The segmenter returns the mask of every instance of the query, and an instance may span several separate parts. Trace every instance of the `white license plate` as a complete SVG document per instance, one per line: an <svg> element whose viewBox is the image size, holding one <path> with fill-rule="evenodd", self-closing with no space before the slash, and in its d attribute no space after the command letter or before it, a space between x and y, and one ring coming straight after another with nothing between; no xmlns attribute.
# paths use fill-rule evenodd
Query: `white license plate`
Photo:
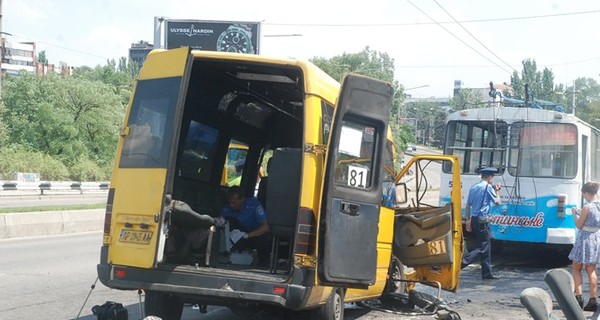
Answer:
<svg viewBox="0 0 600 320"><path fill-rule="evenodd" d="M121 230L119 240L121 242L123 242L141 244L146 244L144 245L150 244L152 238L153 232L149 231L124 230Z"/></svg>

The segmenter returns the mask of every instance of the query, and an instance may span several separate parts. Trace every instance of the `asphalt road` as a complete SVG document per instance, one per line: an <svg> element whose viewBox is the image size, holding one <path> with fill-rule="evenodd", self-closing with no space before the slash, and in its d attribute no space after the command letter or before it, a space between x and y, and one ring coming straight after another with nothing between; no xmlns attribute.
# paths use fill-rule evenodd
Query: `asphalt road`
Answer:
<svg viewBox="0 0 600 320"><path fill-rule="evenodd" d="M0 261L0 298L4 303L0 305L0 320L9 319L76 319L81 309L79 319L92 320L97 318L91 314L91 307L110 300L123 303L129 311L129 319L141 319L138 291L120 291L108 289L98 282L93 290L89 291L96 278L96 265L98 261L101 242L101 232L93 233L35 238L0 240L0 251L3 257ZM567 251L532 246L508 245L503 253L493 255L494 272L502 278L494 281L482 281L479 265L471 265L462 271L460 287L457 293L442 292L441 296L448 306L459 313L462 319L532 319L520 303L519 294L527 287L540 287L551 293L543 279L546 271L553 268L564 268L570 271ZM75 195L71 194L66 196L41 197L37 199L8 199L0 196L0 206L11 207L15 204L34 203L64 203L70 201L81 203L86 197L104 204L106 194L93 194ZM373 310L348 303L345 310L346 319L368 320L398 319L397 315ZM183 320L200 319L223 320L236 318L227 308L210 307L207 314L202 315L190 305L185 307ZM435 295L437 291L425 286L418 286L418 290ZM434 319L428 317L401 317L405 319ZM558 309L557 316L564 317ZM268 314L264 319L273 319ZM585 283L584 292L588 289Z"/></svg>
<svg viewBox="0 0 600 320"><path fill-rule="evenodd" d="M101 241L101 232L74 235L0 240L0 251L3 257L0 261L0 302L0 319L75 319L83 306L79 319L92 320L97 319L91 313L91 307L111 300L123 303L129 311L129 319L140 319L139 298L137 291L120 291L108 289L98 282L92 291L88 301L84 303L96 278L96 269ZM549 269L558 267L570 270L565 251L550 250L537 247L511 246L505 249L503 255L493 255L494 270L502 279L483 282L478 265L471 265L462 271L460 288L457 293L443 292L441 296L450 308L458 312L463 319L531 319L520 303L519 294L527 287L540 287L550 292L543 280L544 273ZM395 315L346 304L346 319L370 320L397 319ZM216 307L209 308L209 313L202 315L191 307L186 306L183 320L200 319L209 319L213 320L236 319L227 309ZM419 285L418 290L436 294L433 289ZM403 319L432 319L432 317L411 317Z"/></svg>

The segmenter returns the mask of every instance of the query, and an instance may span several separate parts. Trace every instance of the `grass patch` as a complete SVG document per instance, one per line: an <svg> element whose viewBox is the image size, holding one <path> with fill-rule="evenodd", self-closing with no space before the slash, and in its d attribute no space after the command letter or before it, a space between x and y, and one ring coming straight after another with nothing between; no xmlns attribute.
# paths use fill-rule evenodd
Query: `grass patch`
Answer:
<svg viewBox="0 0 600 320"><path fill-rule="evenodd" d="M53 211L60 211L77 210L98 209L105 208L107 204L81 204L77 205L66 205L44 206L25 207L5 208L0 208L0 214L5 213L11 213L30 212Z"/></svg>

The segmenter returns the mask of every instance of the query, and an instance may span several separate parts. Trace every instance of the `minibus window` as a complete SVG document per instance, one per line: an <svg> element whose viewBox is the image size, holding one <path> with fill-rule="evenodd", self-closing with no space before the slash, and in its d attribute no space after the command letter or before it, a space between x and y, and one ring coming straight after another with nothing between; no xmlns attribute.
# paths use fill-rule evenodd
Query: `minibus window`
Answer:
<svg viewBox="0 0 600 320"><path fill-rule="evenodd" d="M139 81L136 90L128 121L129 133L124 139L120 162L120 168L135 168L142 167L151 168L166 167L171 143L173 121L173 117L176 106L181 78L160 79Z"/></svg>
<svg viewBox="0 0 600 320"><path fill-rule="evenodd" d="M182 176L195 179L202 181L209 181L215 159L215 155L218 130L195 121L191 121L189 129L186 138L182 155L180 172Z"/></svg>
<svg viewBox="0 0 600 320"><path fill-rule="evenodd" d="M346 121L342 127L339 146L336 156L335 184L358 188L367 188L371 187L371 180L372 164L376 132L374 127Z"/></svg>
<svg viewBox="0 0 600 320"><path fill-rule="evenodd" d="M334 109L334 107L326 102L322 100L321 103L321 109L322 117L321 121L322 133L323 144L326 144L328 142L331 125Z"/></svg>
<svg viewBox="0 0 600 320"><path fill-rule="evenodd" d="M224 171L225 169L226 175L226 186L239 186L241 183L241 179L243 175L243 171L245 166L246 157L248 152L248 146L240 141L235 140L231 140L228 151Z"/></svg>

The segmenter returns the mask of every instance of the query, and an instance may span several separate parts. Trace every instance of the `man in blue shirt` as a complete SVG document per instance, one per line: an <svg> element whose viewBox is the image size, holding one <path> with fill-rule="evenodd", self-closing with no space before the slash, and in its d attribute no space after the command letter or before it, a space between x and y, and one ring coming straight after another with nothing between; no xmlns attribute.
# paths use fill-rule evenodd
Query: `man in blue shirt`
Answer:
<svg viewBox="0 0 600 320"><path fill-rule="evenodd" d="M496 168L485 168L480 170L481 176L481 181L470 188L466 205L466 231L474 233L477 241L478 247L464 256L462 263L463 268L472 263L479 257L482 270L482 279L499 279L492 273L491 256L490 221L489 216L492 203L499 205L501 201L499 193L500 189L500 185L492 186L493 174L498 171Z"/></svg>
<svg viewBox="0 0 600 320"><path fill-rule="evenodd" d="M258 200L254 198L246 198L244 190L238 186L232 186L227 192L228 204L222 209L222 217L229 221L231 230L237 229L241 234L241 238L235 244L233 249L240 251L256 249L260 264L267 264L270 253L269 226L267 222L266 212Z"/></svg>

